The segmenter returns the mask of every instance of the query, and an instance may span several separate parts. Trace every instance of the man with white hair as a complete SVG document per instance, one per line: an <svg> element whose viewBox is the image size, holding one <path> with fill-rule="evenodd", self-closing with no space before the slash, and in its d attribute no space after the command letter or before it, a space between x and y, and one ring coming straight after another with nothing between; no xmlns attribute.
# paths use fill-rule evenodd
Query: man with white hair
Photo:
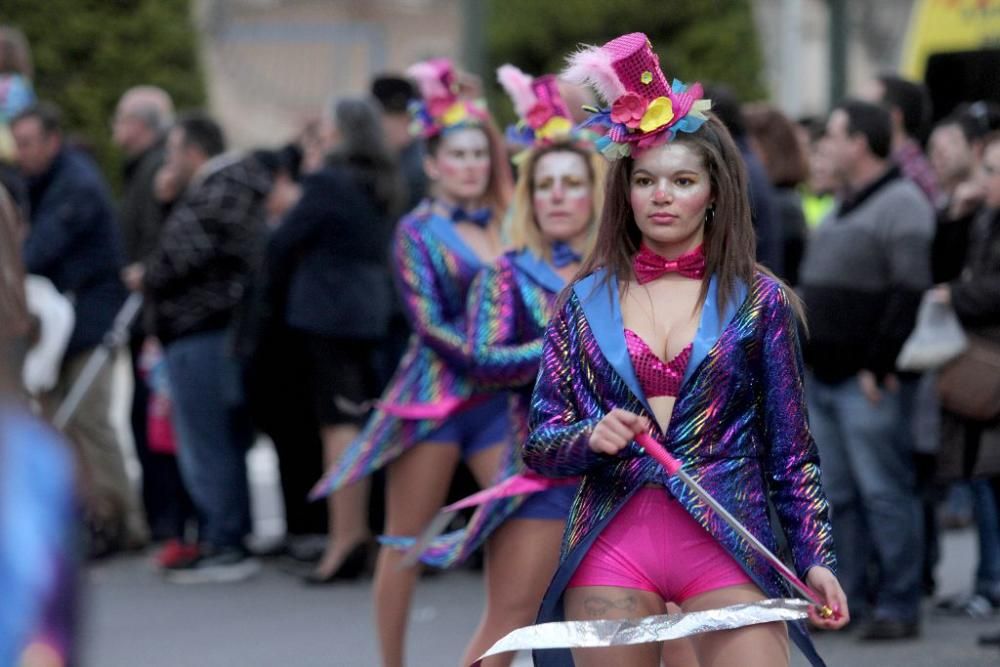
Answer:
<svg viewBox="0 0 1000 667"><path fill-rule="evenodd" d="M121 203L120 218L125 244L126 255L130 264L147 256L155 247L164 215L163 207L153 196L153 180L156 172L164 161L165 137L173 121L173 104L169 95L161 89L153 86L138 86L127 90L120 99L112 122L113 140L125 155L123 197Z"/></svg>
<svg viewBox="0 0 1000 667"><path fill-rule="evenodd" d="M124 155L122 197L119 204L119 217L127 261L132 267L151 256L157 248L167 208L154 195L154 180L165 159L166 135L174 121L174 107L170 96L158 87L144 85L128 89L121 97L112 120L113 140ZM183 486L175 455L150 451L147 435L149 388L140 370L140 359L144 340L148 333L144 324L151 320L152 312L147 304L145 316L133 328L130 340L134 386L131 414L131 426L136 453L142 469L142 500L153 541L164 543L164 548L158 553L157 560L162 567L191 556L191 550L183 544L185 525L191 513L191 503Z"/></svg>

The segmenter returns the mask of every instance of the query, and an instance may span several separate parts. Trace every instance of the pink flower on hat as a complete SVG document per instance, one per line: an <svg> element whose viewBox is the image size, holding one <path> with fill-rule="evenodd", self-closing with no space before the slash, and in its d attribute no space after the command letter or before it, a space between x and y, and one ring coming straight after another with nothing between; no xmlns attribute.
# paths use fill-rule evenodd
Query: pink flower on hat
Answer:
<svg viewBox="0 0 1000 667"><path fill-rule="evenodd" d="M537 129L542 127L554 115L554 111L551 106L540 103L536 103L527 113L525 119L530 127Z"/></svg>
<svg viewBox="0 0 1000 667"><path fill-rule="evenodd" d="M448 98L440 97L432 99L427 102L427 108L432 117L439 118L449 110L456 101L454 98Z"/></svg>
<svg viewBox="0 0 1000 667"><path fill-rule="evenodd" d="M630 128L634 129L638 127L646 111L646 104L642 97L635 93L631 92L627 92L614 101L611 110L611 121L622 124Z"/></svg>

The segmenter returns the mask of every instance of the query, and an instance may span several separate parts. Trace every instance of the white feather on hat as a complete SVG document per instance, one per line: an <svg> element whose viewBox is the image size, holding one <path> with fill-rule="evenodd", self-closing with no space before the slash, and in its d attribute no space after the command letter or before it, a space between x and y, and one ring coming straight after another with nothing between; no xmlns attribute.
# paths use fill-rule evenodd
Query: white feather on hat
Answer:
<svg viewBox="0 0 1000 667"><path fill-rule="evenodd" d="M573 84L592 86L601 97L609 104L624 94L626 90L613 68L611 55L599 47L591 46L585 46L568 57L568 65L559 77Z"/></svg>

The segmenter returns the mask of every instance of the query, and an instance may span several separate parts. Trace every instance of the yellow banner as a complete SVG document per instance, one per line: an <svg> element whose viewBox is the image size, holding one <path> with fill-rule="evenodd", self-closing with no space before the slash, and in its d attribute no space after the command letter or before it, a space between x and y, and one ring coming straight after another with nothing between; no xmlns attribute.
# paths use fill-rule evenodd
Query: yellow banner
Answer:
<svg viewBox="0 0 1000 667"><path fill-rule="evenodd" d="M905 47L902 68L904 75L916 80L923 80L928 57L936 53L974 50L985 47L1000 48L1000 0L917 0L912 14Z"/></svg>

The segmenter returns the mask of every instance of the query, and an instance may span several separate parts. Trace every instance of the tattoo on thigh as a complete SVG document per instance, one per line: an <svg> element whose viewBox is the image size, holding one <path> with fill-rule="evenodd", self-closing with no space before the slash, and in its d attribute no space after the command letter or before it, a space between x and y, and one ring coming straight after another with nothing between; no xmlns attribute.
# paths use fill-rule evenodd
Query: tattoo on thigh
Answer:
<svg viewBox="0 0 1000 667"><path fill-rule="evenodd" d="M616 611L635 612L638 606L638 601L634 595L629 594L618 598L605 597L596 595L588 597L584 600L584 608L587 615L591 617L600 618L606 617L611 611Z"/></svg>

